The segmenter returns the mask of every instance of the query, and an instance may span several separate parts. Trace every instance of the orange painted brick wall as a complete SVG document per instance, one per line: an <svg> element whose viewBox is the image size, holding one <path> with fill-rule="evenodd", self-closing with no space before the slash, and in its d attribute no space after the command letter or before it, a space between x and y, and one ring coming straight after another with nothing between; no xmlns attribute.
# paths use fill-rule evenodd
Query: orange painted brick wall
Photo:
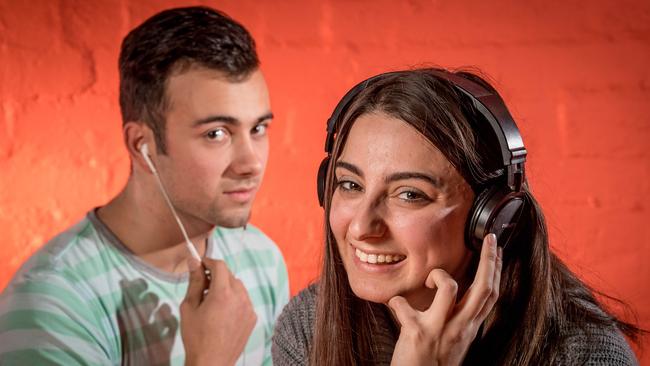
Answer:
<svg viewBox="0 0 650 366"><path fill-rule="evenodd" d="M271 157L264 184L254 208L254 221L278 243L287 260L293 294L316 277L322 239L322 215L315 196L315 174L322 155L325 121L340 96L357 81L378 72L425 63L447 66L474 65L493 77L519 123L530 154L528 169L530 181L547 214L553 247L588 283L629 303L643 326L650 328L650 191L650 2L641 0L548 2L486 1L275 1L234 0L202 2L224 10L247 26L255 36L271 92L276 120L271 131ZM0 289L4 288L21 263L49 238L81 218L89 208L106 203L126 183L129 161L122 144L117 92L118 87L117 58L121 39L130 29L160 9L189 3L177 1L0 0ZM641 363L650 364L650 351L644 352Z"/></svg>

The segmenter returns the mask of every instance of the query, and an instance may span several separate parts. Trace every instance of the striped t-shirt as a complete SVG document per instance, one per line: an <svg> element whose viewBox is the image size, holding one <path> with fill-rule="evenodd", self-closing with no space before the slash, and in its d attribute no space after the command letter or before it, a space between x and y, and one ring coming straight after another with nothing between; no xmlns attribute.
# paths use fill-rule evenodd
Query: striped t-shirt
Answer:
<svg viewBox="0 0 650 366"><path fill-rule="evenodd" d="M188 282L188 273L180 275L162 271L144 262L127 249L91 210L83 220L50 241L24 264L0 296L0 365L76 364L93 365L183 365L185 357L180 331L179 307L185 295ZM289 293L286 267L280 251L272 241L257 229L250 225L245 229L231 229L217 228L208 240L206 257L224 260L234 276L240 279L247 289L258 318L257 323L237 364L242 365L271 365L271 338L275 320L288 300Z"/></svg>

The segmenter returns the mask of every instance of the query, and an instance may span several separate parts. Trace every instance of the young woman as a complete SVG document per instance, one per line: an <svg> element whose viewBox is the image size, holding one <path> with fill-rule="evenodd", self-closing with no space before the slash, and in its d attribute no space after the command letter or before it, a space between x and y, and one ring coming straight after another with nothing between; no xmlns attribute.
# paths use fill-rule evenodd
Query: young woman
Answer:
<svg viewBox="0 0 650 366"><path fill-rule="evenodd" d="M287 306L278 320L273 340L273 360L275 365L457 365L461 364L530 365L631 365L638 364L622 333L634 338L639 330L603 310L591 291L549 250L548 235L541 209L529 190L524 175L525 150L518 132L497 92L477 75L434 69L421 69L381 74L358 85L343 98L330 120L327 145L328 155L319 173L319 191L327 218L324 261L320 281L299 293Z"/></svg>

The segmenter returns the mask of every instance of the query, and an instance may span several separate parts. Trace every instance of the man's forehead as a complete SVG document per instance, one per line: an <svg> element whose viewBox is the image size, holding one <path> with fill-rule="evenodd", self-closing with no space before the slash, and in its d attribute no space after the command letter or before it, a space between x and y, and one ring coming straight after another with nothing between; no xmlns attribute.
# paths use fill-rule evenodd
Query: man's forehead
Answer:
<svg viewBox="0 0 650 366"><path fill-rule="evenodd" d="M183 120L205 123L209 121L235 122L250 123L270 114L270 105L267 87L263 76L259 70L252 73L245 78L238 80L226 77L224 73L215 70L194 67L169 77L166 89L167 106L168 116L184 116Z"/></svg>

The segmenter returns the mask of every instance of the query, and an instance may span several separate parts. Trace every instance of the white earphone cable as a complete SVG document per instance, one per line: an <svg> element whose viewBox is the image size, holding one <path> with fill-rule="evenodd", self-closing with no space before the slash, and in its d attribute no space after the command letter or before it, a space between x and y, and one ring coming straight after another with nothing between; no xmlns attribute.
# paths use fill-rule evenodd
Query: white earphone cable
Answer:
<svg viewBox="0 0 650 366"><path fill-rule="evenodd" d="M150 168L156 179L158 185L162 193L166 203L170 209L181 231L186 242L186 246L193 258L201 262L201 258L197 250L195 245L191 242L183 225L169 197L157 171L155 168L148 155L148 144L143 144L141 148L141 152L144 157L146 162Z"/></svg>

